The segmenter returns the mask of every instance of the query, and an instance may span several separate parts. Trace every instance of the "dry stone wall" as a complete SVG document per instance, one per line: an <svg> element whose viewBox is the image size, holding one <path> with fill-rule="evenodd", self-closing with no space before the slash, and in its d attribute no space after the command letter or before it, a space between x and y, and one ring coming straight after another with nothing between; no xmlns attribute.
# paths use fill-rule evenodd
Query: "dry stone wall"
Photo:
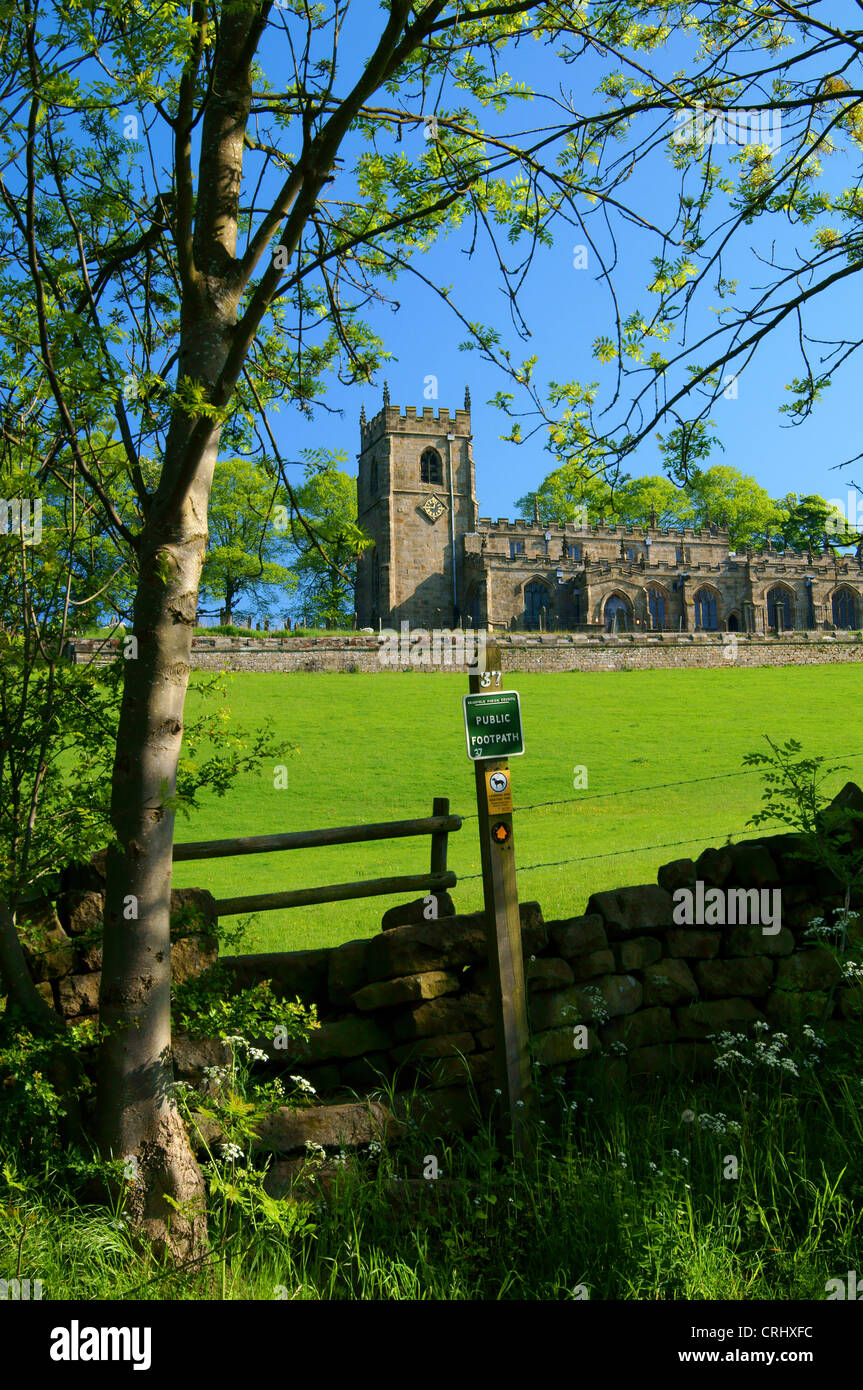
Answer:
<svg viewBox="0 0 863 1390"><path fill-rule="evenodd" d="M60 892L54 899L42 898L18 908L17 920L25 958L40 995L72 1026L97 1017L102 963L102 922L104 910L104 879L99 866L80 866L64 875ZM215 901L210 893L196 888L171 891L171 965L173 978L178 984L201 974L217 962L218 948L215 929Z"/></svg>
<svg viewBox="0 0 863 1390"><path fill-rule="evenodd" d="M501 646L504 669L510 672L599 671L618 670L745 667L844 663L863 660L863 641L857 633L798 632L781 636L697 632L646 635L574 634L522 634L492 633L489 638ZM411 665L410 660L381 662L381 644L375 635L346 633L317 638L215 637L195 636L192 647L192 665L200 669L284 673L303 671L366 672L401 670L453 670L447 665ZM76 639L68 644L68 658L76 663L105 663L120 654L120 640Z"/></svg>
<svg viewBox="0 0 863 1390"><path fill-rule="evenodd" d="M715 1052L709 1037L724 1030L749 1032L757 1022L785 1031L828 1019L828 1029L863 1014L863 990L841 984L839 967L829 950L803 940L809 921L843 902L839 884L823 871L795 857L796 837L785 835L744 842L663 865L657 882L593 894L581 915L546 923L537 903L521 904L521 925L534 1059L564 1077L593 1053L602 1054L614 1078L635 1082L655 1075L696 1074L711 1067ZM424 921L422 900L386 914L381 934L333 948L274 956L240 956L226 959L239 987L267 977L284 996L316 1003L323 1024L290 1059L323 1098L336 1099L399 1074L400 1087L420 1078L431 1088L476 1084L481 1094L493 1086L493 1016L482 914L458 914L444 896L438 921ZM675 891L686 888L695 896L700 881L703 893L731 888L781 893L781 924L677 925ZM278 1051L265 1043L275 1063Z"/></svg>
<svg viewBox="0 0 863 1390"><path fill-rule="evenodd" d="M710 1037L726 1030L748 1032L758 1024L792 1033L811 1021L830 1032L863 1018L863 987L845 983L832 952L804 938L809 923L844 904L843 888L831 873L801 858L798 838L788 833L745 841L661 866L656 882L594 893L578 916L545 922L538 902L519 908L534 1062L567 1081L593 1056L611 1081L637 1085L656 1077L700 1074L713 1065L715 1046ZM303 1076L316 1092L318 1105L282 1113L259 1142L283 1153L302 1148L309 1135L363 1134L381 1118L356 1099L388 1082L404 1097L418 1084L446 1123L469 1123L471 1086L486 1105L494 1089L494 1013L482 913L460 914L448 894L437 898L438 918L426 921L428 898L394 908L384 914L381 933L329 949L222 957L236 990L269 980L277 997L316 1005L320 1024L305 1042L281 1051L275 1037L253 1040L269 1056L264 1071ZM40 991L70 1023L96 1014L98 1002L102 892L97 879L84 885L67 883L57 902L32 905L23 915L25 949ZM212 899L205 890L182 890L172 899L172 970L176 980L200 973L217 959ZM219 1043L174 1037L177 1077L195 1082L225 1051ZM690 904L738 901L733 913L702 912L701 920L680 921L687 892ZM836 802L863 812L863 791L849 783ZM760 903L761 921L740 921L744 896L750 915ZM852 843L863 844L862 822L851 822ZM851 905L863 910L863 893Z"/></svg>

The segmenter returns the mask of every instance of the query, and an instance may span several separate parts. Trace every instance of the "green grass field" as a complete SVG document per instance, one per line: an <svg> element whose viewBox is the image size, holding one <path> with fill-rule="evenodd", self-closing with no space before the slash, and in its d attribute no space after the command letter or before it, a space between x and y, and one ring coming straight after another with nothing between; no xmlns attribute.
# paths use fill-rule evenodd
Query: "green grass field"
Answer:
<svg viewBox="0 0 863 1390"><path fill-rule="evenodd" d="M860 705L861 674L855 666L508 675L503 685L520 691L527 753L512 762L520 899L539 901L547 919L581 913L592 890L653 880L660 863L753 833L745 824L760 802L761 778L742 769L742 755L763 745L763 736L799 738L808 753L820 753L849 770L834 777L835 787L863 773L863 732L857 736L852 712ZM273 766L240 778L223 800L211 799L188 821L178 820L177 841L260 834L429 815L434 796L449 796L453 813L475 815L473 771L466 755L462 715L466 676L418 673L372 674L236 674L226 679L235 724L255 727L270 718L278 735L297 746L287 761L288 787L276 788ZM429 839L423 838L176 865L174 885L206 887L219 897L422 871L428 867ZM241 950L287 950L334 944L377 931L384 908L404 898L379 898L259 915L251 924ZM460 877L453 895L458 910L473 911L482 904L476 821L450 837L449 865ZM587 790L573 790L573 769L580 764L588 769ZM520 812L519 808L550 801L563 803ZM189 712L197 708L193 678Z"/></svg>

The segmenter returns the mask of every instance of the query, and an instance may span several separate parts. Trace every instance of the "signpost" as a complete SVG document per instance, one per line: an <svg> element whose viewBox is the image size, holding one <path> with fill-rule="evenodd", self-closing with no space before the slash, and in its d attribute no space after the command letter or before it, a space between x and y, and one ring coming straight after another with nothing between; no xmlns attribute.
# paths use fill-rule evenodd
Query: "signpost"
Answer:
<svg viewBox="0 0 863 1390"><path fill-rule="evenodd" d="M486 671L469 677L470 692L463 700L468 757L474 762L489 964L495 996L496 1060L504 1113L517 1146L522 1148L524 1131L520 1120L531 1092L529 1037L513 837L511 773L506 759L525 753L518 692L501 691L500 648L487 643L485 651Z"/></svg>
<svg viewBox="0 0 863 1390"><path fill-rule="evenodd" d="M524 749L519 696L517 692L498 691L486 693L472 693L464 697L464 713L468 752L470 759L506 758L523 755ZM501 673L495 672L499 679Z"/></svg>

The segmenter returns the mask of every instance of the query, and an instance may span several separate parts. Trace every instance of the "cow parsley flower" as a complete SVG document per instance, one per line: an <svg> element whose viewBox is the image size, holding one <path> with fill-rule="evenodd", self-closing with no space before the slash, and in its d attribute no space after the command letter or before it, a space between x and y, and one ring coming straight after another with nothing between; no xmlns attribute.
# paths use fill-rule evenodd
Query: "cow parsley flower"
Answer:
<svg viewBox="0 0 863 1390"><path fill-rule="evenodd" d="M291 1075L289 1079L295 1083L296 1087L304 1093L313 1096L317 1094L315 1089L310 1082L306 1078L299 1075Z"/></svg>

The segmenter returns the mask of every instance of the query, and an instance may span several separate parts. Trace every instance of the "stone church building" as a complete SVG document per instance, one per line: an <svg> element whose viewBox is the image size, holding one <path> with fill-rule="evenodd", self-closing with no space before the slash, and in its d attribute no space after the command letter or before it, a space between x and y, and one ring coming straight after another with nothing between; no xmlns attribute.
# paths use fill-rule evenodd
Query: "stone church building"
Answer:
<svg viewBox="0 0 863 1390"><path fill-rule="evenodd" d="M367 422L363 409L357 486L359 523L374 542L360 557L356 590L357 625L433 629L458 625L502 629L609 631L761 631L859 629L863 620L863 556L835 558L831 552L729 551L727 528L717 522L699 530L612 526L544 525L537 520L495 521L478 515L469 392L460 411L392 407L385 386L383 408Z"/></svg>

